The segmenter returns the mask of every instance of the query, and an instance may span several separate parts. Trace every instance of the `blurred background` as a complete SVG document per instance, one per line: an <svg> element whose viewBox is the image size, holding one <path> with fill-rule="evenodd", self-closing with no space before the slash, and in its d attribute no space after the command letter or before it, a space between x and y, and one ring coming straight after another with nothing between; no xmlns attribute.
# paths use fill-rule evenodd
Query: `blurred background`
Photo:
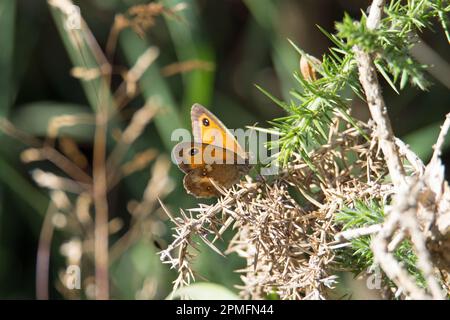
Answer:
<svg viewBox="0 0 450 320"><path fill-rule="evenodd" d="M266 121L283 115L282 111L256 88L256 83L277 97L289 100L289 90L297 86L291 74L299 69L299 56L286 39L290 39L306 52L320 58L332 44L318 29L317 24L330 32L334 32L334 22L342 19L345 12L356 18L368 7L370 1L350 0L184 0L164 0L159 2L167 8L176 8L147 18L153 21L141 38L133 36L129 29L119 36L111 61L115 71L110 88L118 89L122 81L121 72L132 66L143 49L151 45L159 48L159 55L140 84L142 93L131 99L114 117L114 125L108 132L107 153L113 152L120 135L131 121L133 113L145 104L147 99L157 95L171 111L169 115L153 119L127 151L121 164L133 167L108 192L108 213L110 221L110 297L120 299L164 299L170 292L176 274L160 262L157 252L171 241L171 224L155 199L158 194L173 212L196 206L198 201L184 192L181 172L163 156L170 154L170 129L179 126L190 129L189 110L194 101L207 106L231 129L256 124L267 127ZM38 283L44 295L48 283L48 297L55 299L70 298L93 298L92 222L94 209L82 195L39 185L39 174L51 172L64 177L65 172L48 161L34 158L32 152L24 153L33 143L31 136L48 142L49 126L54 118L63 115L93 115L86 87L74 76L73 57L65 44L54 15L45 0L1 0L0 5L0 116L6 118L19 131L0 135L0 298L36 298L37 272L41 277ZM409 86L398 95L384 82L384 94L396 134L407 142L426 161L445 115L450 109L450 57L446 38L436 23L434 30L427 30L420 36L424 41L412 49L413 56L422 63L433 65L426 76L433 84L426 93ZM104 51L107 46L116 14L129 12L130 7L151 1L119 0L75 1L93 36ZM87 121L83 124L76 122L60 130L58 137L51 141L53 148L75 163L84 172L90 175L92 170L94 127ZM245 261L234 255L223 258L208 248L200 246L195 268L199 275L198 279L221 285L234 292L240 283L239 275L234 270L245 267ZM81 265L83 290L71 294L62 285L66 266L73 263ZM351 109L356 118L368 120L368 112L363 102L355 99ZM49 197L61 205L49 214ZM144 215L135 218L140 205L147 205ZM142 169L136 162L136 153L145 159ZM443 159L450 164L450 154L447 147ZM217 246L226 249L226 239ZM161 187L156 182L163 180L167 182ZM85 224L81 223L86 206ZM48 264L48 282L45 277Z"/></svg>

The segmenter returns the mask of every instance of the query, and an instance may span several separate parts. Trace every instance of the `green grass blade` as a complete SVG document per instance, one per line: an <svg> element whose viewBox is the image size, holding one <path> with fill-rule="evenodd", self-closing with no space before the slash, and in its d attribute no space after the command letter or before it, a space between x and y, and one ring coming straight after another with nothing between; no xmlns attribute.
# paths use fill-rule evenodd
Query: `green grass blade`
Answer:
<svg viewBox="0 0 450 320"><path fill-rule="evenodd" d="M139 80L140 88L145 99L157 96L163 109L155 118L155 124L161 138L167 150L171 150L174 144L171 140L171 135L174 130L182 127L177 110L175 101L164 77L160 73L160 69L155 61L147 70ZM150 45L146 40L140 38L130 30L124 30L121 34L119 41L120 46L124 53L130 65L134 65L135 61L141 56Z"/></svg>
<svg viewBox="0 0 450 320"><path fill-rule="evenodd" d="M65 10L68 10L64 3L60 4L53 4L49 1L49 8L66 50L74 67L86 69L95 69L100 70L107 62L104 56L90 30L82 18L80 18L80 25L70 27L67 22L73 19ZM93 110L97 110L100 104L104 104L107 109L114 107L113 96L103 77L98 78L86 80L81 78L80 80L88 101Z"/></svg>
<svg viewBox="0 0 450 320"><path fill-rule="evenodd" d="M27 216L26 219L35 230L37 234L40 227L40 222L46 211L49 199L43 194L26 179L6 160L0 154L0 179L1 183L15 193L31 208L39 215L32 214L28 211L26 212ZM24 210L18 210L21 212Z"/></svg>
<svg viewBox="0 0 450 320"><path fill-rule="evenodd" d="M244 2L254 18L264 29L264 31L270 39L272 55L275 69L281 81L283 96L285 100L289 100L290 96L290 90L295 86L295 82L292 76L292 71L298 69L298 64L299 60L296 52L292 48L288 40L279 36L277 31L278 29L278 18L277 14L278 10L276 4L273 0L245 0Z"/></svg>
<svg viewBox="0 0 450 320"><path fill-rule="evenodd" d="M191 105L196 102L209 106L211 102L213 94L214 78L214 54L211 46L204 38L197 13L196 1L190 0L164 0L163 3L168 7L173 7L182 3L186 4L186 8L176 13L177 19L165 14L165 20L175 47L177 57L180 62L192 60L207 62L211 64L211 70L199 69L183 73L182 75L184 90L184 95L182 101L182 118L190 121L189 118Z"/></svg>
<svg viewBox="0 0 450 320"><path fill-rule="evenodd" d="M85 118L82 123L65 126L60 128L58 132L63 135L74 139L79 142L85 142L92 141L94 134L94 122L95 116L89 107L81 105L69 103L49 101L37 101L31 103L25 104L18 107L16 112L12 115L11 120L15 126L34 136L46 136L47 134L50 122L56 117L69 115L78 116ZM92 117L92 122L88 121L88 117Z"/></svg>
<svg viewBox="0 0 450 320"><path fill-rule="evenodd" d="M14 57L14 43L16 12L16 0L4 0L0 2L0 71L0 116L7 116L11 105L12 93L13 88L12 73Z"/></svg>

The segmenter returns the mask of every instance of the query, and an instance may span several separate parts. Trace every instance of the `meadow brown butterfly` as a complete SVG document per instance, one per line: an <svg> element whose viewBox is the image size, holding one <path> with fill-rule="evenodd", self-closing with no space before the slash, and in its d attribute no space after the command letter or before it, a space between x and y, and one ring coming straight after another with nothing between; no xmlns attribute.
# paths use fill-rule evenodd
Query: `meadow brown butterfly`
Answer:
<svg viewBox="0 0 450 320"><path fill-rule="evenodd" d="M239 181L241 177L251 169L248 156L241 147L236 139L217 117L199 104L193 104L191 111L191 118L194 142L182 142L176 145L173 150L173 156L179 168L186 174L183 180L184 187L188 193L193 195L198 198L220 197L220 193L214 185L227 189Z"/></svg>

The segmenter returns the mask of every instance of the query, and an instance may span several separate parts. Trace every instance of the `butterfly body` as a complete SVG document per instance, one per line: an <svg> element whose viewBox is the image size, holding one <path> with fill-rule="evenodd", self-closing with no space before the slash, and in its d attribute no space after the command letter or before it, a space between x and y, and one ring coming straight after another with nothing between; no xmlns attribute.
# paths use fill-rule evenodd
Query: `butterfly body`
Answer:
<svg viewBox="0 0 450 320"><path fill-rule="evenodd" d="M186 174L183 180L183 184L188 193L200 198L218 197L221 194L214 184L222 188L227 189L238 182L252 167L249 163L249 158L238 143L236 139L222 123L211 113L201 105L196 104L192 107L191 114L194 138L194 142L182 142L176 145L173 150L173 156L180 169Z"/></svg>

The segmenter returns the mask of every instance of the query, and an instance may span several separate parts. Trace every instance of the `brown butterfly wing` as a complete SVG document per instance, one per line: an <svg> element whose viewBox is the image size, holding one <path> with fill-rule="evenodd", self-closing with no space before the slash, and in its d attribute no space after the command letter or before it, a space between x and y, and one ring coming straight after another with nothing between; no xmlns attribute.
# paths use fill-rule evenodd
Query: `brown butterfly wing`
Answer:
<svg viewBox="0 0 450 320"><path fill-rule="evenodd" d="M201 151L203 149L203 145L199 143L189 142L181 142L174 147L172 151L172 159L178 166L183 172L188 173L198 167L204 165L203 157Z"/></svg>
<svg viewBox="0 0 450 320"><path fill-rule="evenodd" d="M216 196L220 196L220 193L211 181L212 180L219 186L226 189L239 181L243 174L247 173L250 168L246 160L241 158L236 154L230 151L215 146L193 142L179 143L173 150L173 156L180 169L187 174L183 180L185 189L191 194L200 198L207 198Z"/></svg>
<svg viewBox="0 0 450 320"><path fill-rule="evenodd" d="M224 189L227 189L238 182L244 173L246 169L245 165L210 164L212 165L205 164L204 166L195 169L186 174L183 181L185 189L191 194L199 198L219 197L221 195L219 191L211 181L212 180L215 184Z"/></svg>
<svg viewBox="0 0 450 320"><path fill-rule="evenodd" d="M193 104L191 111L192 128L194 137L194 141L210 145L215 145L222 148L227 149L238 154L242 158L247 158L246 154L236 139L221 121L207 109L199 104Z"/></svg>
<svg viewBox="0 0 450 320"><path fill-rule="evenodd" d="M229 150L218 147L214 145L209 145L204 143L190 142L183 142L178 144L173 148L172 153L173 160L179 167L182 171L186 173L204 164L217 164L240 165L248 165L248 159L240 157L239 155Z"/></svg>
<svg viewBox="0 0 450 320"><path fill-rule="evenodd" d="M193 195L198 198L202 198L219 197L220 193L216 188L208 177L202 175L203 168L198 169L200 170L195 170L190 172L185 176L183 180L183 184L185 189L188 193Z"/></svg>

